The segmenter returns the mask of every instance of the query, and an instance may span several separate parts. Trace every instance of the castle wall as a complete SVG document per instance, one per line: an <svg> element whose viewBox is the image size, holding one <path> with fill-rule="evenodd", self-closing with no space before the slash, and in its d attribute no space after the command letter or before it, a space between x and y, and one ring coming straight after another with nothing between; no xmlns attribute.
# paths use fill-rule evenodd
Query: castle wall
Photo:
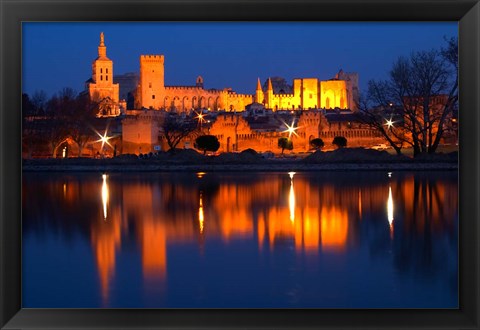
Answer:
<svg viewBox="0 0 480 330"><path fill-rule="evenodd" d="M154 146L159 144L159 118L149 113L133 116L129 116L122 121L122 137L123 153L144 153L153 152Z"/></svg>
<svg viewBox="0 0 480 330"><path fill-rule="evenodd" d="M296 97L292 94L273 94L273 100L268 104L267 108L271 108L275 111L282 110L291 110L298 109L301 104L300 98Z"/></svg>
<svg viewBox="0 0 480 330"><path fill-rule="evenodd" d="M320 83L321 97L320 108L331 109L337 108L344 109L348 109L348 105L347 90L346 81L340 80L330 80L326 81L321 81Z"/></svg>
<svg viewBox="0 0 480 330"><path fill-rule="evenodd" d="M319 83L318 79L314 78L306 78L301 80L301 90L299 91L301 96L301 101L302 109L309 109L318 108L320 104L319 99L320 101L319 94Z"/></svg>
<svg viewBox="0 0 480 330"><path fill-rule="evenodd" d="M89 83L88 88L90 99L96 102L100 102L102 100L106 98L110 98L114 103L118 103L119 101L119 84L99 85L101 84Z"/></svg>
<svg viewBox="0 0 480 330"><path fill-rule="evenodd" d="M359 80L358 73L345 73L341 70L338 74L338 79L347 81L346 82L347 92L347 96L349 107L349 109L356 111L358 108L357 103L358 105L359 99Z"/></svg>

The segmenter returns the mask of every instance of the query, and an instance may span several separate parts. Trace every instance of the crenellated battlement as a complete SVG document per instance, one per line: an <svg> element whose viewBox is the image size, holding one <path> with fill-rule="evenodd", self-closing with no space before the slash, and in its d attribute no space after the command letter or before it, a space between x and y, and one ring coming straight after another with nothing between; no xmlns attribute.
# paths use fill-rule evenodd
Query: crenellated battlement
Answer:
<svg viewBox="0 0 480 330"><path fill-rule="evenodd" d="M289 98L294 97L294 96L293 92L292 94L275 94L274 92L273 96L276 97L282 97Z"/></svg>
<svg viewBox="0 0 480 330"><path fill-rule="evenodd" d="M164 55L140 55L140 62L143 63L149 63L147 62L156 63L164 63Z"/></svg>
<svg viewBox="0 0 480 330"><path fill-rule="evenodd" d="M193 90L197 91L201 91L205 90L201 87L195 86L165 86L166 91L167 90L174 91L179 90L177 91Z"/></svg>
<svg viewBox="0 0 480 330"><path fill-rule="evenodd" d="M252 94L237 94L237 93L233 91L229 91L227 92L229 97L236 98L250 98L255 96Z"/></svg>

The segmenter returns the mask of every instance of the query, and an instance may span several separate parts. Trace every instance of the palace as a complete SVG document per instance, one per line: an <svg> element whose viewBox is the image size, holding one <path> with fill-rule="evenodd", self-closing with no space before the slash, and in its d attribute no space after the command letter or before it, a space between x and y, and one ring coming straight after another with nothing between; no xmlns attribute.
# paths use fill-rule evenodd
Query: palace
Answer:
<svg viewBox="0 0 480 330"><path fill-rule="evenodd" d="M165 59L163 55L140 55L140 74L137 87L133 92L135 109L146 109L184 112L192 110L205 109L213 111L244 111L249 104L256 103L263 105L266 109L279 110L340 109L346 109L355 110L358 99L358 73L345 73L341 70L333 79L323 81L316 78L297 78L293 80L293 87L287 86L275 92L270 77L267 81L267 87L263 89L258 78L255 94L238 94L230 88L216 89L205 89L203 77L198 76L194 86L169 86L165 84L164 74L165 70ZM91 98L97 101L109 100L112 105L109 110L99 115L106 116L119 115L121 110L126 105L119 100L119 84L114 84L113 67L113 61L107 57L104 35L101 32L98 50L98 57L92 62L92 76L87 82L86 87Z"/></svg>
<svg viewBox="0 0 480 330"><path fill-rule="evenodd" d="M193 86L169 86L164 83L165 59L163 55L141 55L139 75L133 74L123 75L115 80L125 85L123 88L114 82L113 69L113 61L107 57L104 35L101 32L98 54L92 65L92 77L86 82L86 89L91 99L100 103L98 117L118 117L121 121L121 132L120 153L145 153L160 149L165 150L169 148L162 136L162 124L168 112L190 114L194 111L206 111L209 121L203 128L209 134L217 136L221 145L219 152L240 151L250 147L258 151L278 151L277 142L278 138L284 135L285 123L295 122L299 128L298 133L293 138L295 151L301 152L310 150L309 141L320 136L328 146L335 136L345 136L349 141L349 146L365 146L383 142L378 134L356 118L358 95L358 73L344 73L342 69L330 80L321 80L314 78L295 78L291 87L283 78L276 77L270 78L262 85L258 78L254 94L239 94L229 88L217 89L205 89L203 77L198 76ZM127 100L119 99L120 89L125 96L127 85L135 88L128 93L134 100L129 99L128 104L134 109L127 109ZM186 148L193 146L194 137L184 139L177 147Z"/></svg>

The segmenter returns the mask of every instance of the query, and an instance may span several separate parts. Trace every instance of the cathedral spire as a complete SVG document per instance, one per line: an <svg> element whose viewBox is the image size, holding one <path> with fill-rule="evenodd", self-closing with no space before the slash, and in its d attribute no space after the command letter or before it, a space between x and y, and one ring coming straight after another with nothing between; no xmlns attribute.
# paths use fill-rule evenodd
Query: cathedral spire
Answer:
<svg viewBox="0 0 480 330"><path fill-rule="evenodd" d="M273 91L273 89L271 79L270 77L268 80L268 85L267 90L269 91Z"/></svg>
<svg viewBox="0 0 480 330"><path fill-rule="evenodd" d="M256 90L259 91L257 90L262 90L260 80L260 78L258 78L257 82L257 86Z"/></svg>
<svg viewBox="0 0 480 330"><path fill-rule="evenodd" d="M106 58L106 48L104 40L104 34L102 31L100 34L100 43L98 47L98 57L101 58Z"/></svg>

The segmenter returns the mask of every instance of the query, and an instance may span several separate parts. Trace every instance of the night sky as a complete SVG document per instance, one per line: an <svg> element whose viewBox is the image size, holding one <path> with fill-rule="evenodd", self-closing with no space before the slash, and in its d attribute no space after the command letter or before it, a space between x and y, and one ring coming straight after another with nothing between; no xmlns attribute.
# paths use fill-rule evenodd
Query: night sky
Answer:
<svg viewBox="0 0 480 330"><path fill-rule="evenodd" d="M22 57L23 65L22 73L23 91L31 95L37 90L45 90L49 96L68 86L80 93L84 88L84 82L91 77L91 63L96 58L100 32L104 31L108 57L114 62L114 75L130 72L139 72L139 56L143 54L165 54L165 85L194 85L197 75L203 75L205 88L219 88L230 87L239 93L254 93L258 76L262 82L269 77L282 76L292 85L293 78L318 78L322 80L330 79L341 69L347 72L359 72L360 90L365 89L369 79L385 79L392 64L400 56L407 56L413 51L428 50L445 46L444 37L458 36L458 22L392 23L271 23L206 23L202 22L188 23L175 22L161 23L32 23L23 23Z"/></svg>

